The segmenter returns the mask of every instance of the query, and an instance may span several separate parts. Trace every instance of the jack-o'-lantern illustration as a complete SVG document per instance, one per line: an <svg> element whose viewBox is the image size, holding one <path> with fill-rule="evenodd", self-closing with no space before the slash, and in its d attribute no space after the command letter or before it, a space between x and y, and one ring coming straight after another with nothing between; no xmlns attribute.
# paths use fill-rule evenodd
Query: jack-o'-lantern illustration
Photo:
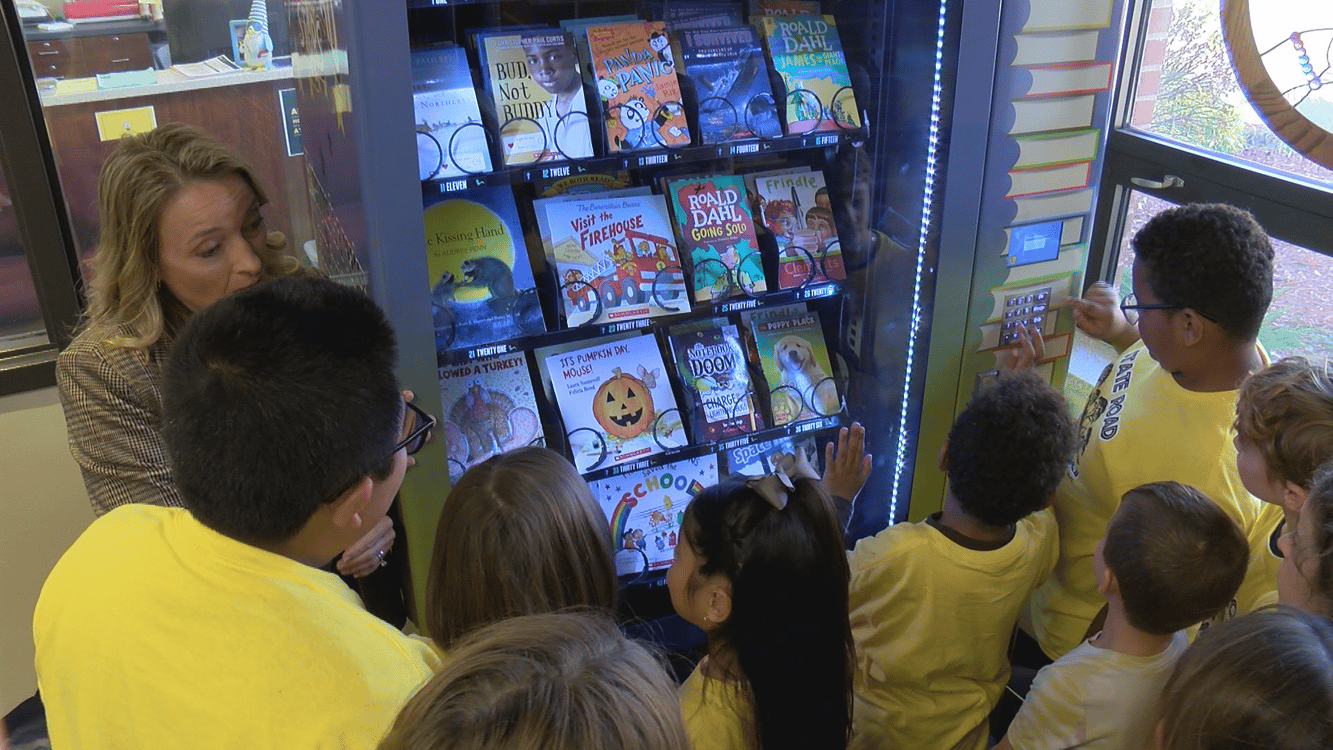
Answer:
<svg viewBox="0 0 1333 750"><path fill-rule="evenodd" d="M642 380L622 372L615 367L613 376L601 385L595 393L592 406L594 417L609 436L623 439L635 437L647 430L655 415L651 392Z"/></svg>

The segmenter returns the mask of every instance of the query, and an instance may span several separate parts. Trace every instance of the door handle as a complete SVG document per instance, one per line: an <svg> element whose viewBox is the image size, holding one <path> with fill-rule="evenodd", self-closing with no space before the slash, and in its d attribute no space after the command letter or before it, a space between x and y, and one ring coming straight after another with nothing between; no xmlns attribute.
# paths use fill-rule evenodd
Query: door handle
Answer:
<svg viewBox="0 0 1333 750"><path fill-rule="evenodd" d="M1175 175L1168 174L1163 177L1161 181L1157 181L1139 177L1134 177L1130 178L1130 182L1135 186L1152 189L1183 188L1185 185L1184 180Z"/></svg>

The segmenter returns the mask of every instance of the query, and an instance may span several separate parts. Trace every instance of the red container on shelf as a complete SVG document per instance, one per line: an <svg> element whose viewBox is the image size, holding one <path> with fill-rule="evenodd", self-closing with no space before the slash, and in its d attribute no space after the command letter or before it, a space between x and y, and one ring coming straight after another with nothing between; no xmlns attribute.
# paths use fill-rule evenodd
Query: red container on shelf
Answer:
<svg viewBox="0 0 1333 750"><path fill-rule="evenodd" d="M66 21L129 19L140 17L139 2L125 2L121 0L68 0L62 4Z"/></svg>

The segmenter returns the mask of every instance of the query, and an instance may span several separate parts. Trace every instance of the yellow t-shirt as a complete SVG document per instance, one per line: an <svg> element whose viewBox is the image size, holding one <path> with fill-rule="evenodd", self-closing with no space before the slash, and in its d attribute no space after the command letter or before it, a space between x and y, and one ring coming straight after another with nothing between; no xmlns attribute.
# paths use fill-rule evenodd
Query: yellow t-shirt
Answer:
<svg viewBox="0 0 1333 750"><path fill-rule="evenodd" d="M678 690L684 724L693 750L748 750L751 746L746 742L747 729L753 725L753 710L747 699L740 694L736 685L706 676L703 672L706 665L706 656Z"/></svg>
<svg viewBox="0 0 1333 750"><path fill-rule="evenodd" d="M1053 505L1060 531L1060 556L1052 575L1032 596L1032 612L1035 634L1046 654L1055 659L1077 646L1105 599L1097 592L1092 567L1092 553L1125 492L1143 483L1171 480L1198 488L1225 510L1241 527L1253 545L1257 543L1256 527L1263 526L1265 504L1246 492L1237 470L1232 428L1237 391L1199 393L1180 387L1168 372L1159 367L1140 342L1107 367L1089 397L1080 424L1080 446L1068 478L1060 485ZM1265 588L1274 589L1277 582L1261 567L1252 567L1242 588L1241 603L1254 602Z"/></svg>
<svg viewBox="0 0 1333 750"><path fill-rule="evenodd" d="M856 669L854 679L853 748L985 749L988 731L988 716L1000 697L1009 675L1007 645L1030 593L1051 571L1058 551L1053 513L1046 509L1016 523L1014 537L1000 549L982 551L965 548L925 522L896 525L858 543L851 553L850 619L856 643Z"/></svg>
<svg viewBox="0 0 1333 750"><path fill-rule="evenodd" d="M209 531L183 509L130 504L116 508L94 522L60 559L42 588L34 615L35 664L53 747L80 748L374 748L407 698L440 664L433 650L367 612L358 596L335 575Z"/></svg>

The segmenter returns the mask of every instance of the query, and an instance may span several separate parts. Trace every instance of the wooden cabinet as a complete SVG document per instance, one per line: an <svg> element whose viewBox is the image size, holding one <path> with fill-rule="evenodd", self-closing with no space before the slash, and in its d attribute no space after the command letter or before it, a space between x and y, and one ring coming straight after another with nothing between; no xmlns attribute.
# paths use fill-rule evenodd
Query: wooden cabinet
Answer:
<svg viewBox="0 0 1333 750"><path fill-rule="evenodd" d="M153 67L152 54L147 33L142 32L33 41L28 41L27 46L36 77L76 78L105 73L144 69Z"/></svg>

